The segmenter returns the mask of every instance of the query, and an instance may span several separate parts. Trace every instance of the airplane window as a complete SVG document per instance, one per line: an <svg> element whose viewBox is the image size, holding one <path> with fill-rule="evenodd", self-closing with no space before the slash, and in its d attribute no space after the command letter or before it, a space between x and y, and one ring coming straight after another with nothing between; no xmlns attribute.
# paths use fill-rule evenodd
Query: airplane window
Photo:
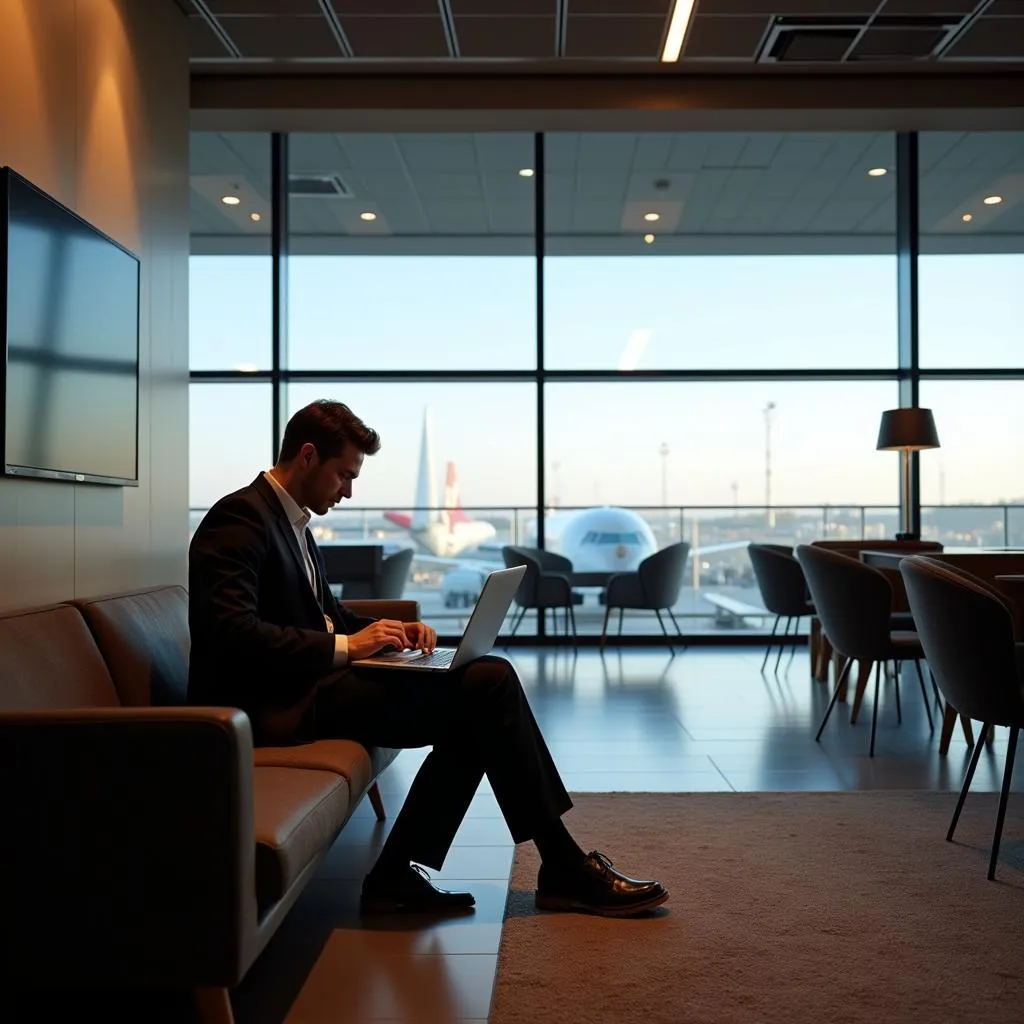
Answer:
<svg viewBox="0 0 1024 1024"><path fill-rule="evenodd" d="M599 543L604 544L636 544L640 543L640 538L639 533L635 532L615 533L602 533L599 539Z"/></svg>

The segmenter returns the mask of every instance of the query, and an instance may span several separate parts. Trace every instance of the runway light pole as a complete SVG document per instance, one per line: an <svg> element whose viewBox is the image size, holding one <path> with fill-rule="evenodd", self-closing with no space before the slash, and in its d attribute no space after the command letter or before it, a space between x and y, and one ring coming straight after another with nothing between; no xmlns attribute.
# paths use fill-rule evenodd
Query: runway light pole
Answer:
<svg viewBox="0 0 1024 1024"><path fill-rule="evenodd" d="M769 401L763 411L765 426L765 503L768 527L773 530L775 526L775 513L772 508L771 487L771 430L773 415L777 404L773 401Z"/></svg>

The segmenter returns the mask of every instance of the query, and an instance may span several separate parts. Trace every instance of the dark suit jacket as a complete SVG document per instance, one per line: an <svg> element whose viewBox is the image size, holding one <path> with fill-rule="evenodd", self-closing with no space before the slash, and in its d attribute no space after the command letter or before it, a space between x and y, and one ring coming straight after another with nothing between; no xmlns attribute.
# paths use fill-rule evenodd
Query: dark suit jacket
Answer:
<svg viewBox="0 0 1024 1024"><path fill-rule="evenodd" d="M219 500L208 512L197 529L189 548L189 620L191 639L188 698L193 704L239 707L249 715L257 743L291 742L304 739L302 721L312 701L318 681L333 671L334 638L327 630L324 614L329 615L338 633L352 634L375 620L358 617L339 605L324 582L322 610L309 582L293 529L272 486L260 475L248 486ZM314 546L320 580L327 581L321 557Z"/></svg>

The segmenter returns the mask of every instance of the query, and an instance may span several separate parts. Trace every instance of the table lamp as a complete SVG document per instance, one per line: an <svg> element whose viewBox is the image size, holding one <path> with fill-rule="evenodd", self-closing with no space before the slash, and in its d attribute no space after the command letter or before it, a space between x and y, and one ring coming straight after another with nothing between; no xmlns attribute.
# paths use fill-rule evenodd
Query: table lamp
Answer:
<svg viewBox="0 0 1024 1024"><path fill-rule="evenodd" d="M920 538L911 528L910 474L911 452L940 447L932 411L927 408L912 407L883 411L876 450L897 450L901 453L903 480L902 532L896 535L896 540L915 540Z"/></svg>

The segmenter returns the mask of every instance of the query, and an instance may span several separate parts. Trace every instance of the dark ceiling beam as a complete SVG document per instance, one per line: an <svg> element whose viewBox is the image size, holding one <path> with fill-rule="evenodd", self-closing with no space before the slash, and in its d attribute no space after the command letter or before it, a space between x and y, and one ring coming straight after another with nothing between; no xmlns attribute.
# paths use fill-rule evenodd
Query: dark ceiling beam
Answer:
<svg viewBox="0 0 1024 1024"><path fill-rule="evenodd" d="M602 121L607 130L802 130L1024 130L1024 91L1020 74L979 72L848 75L802 73L684 74L627 75L409 74L192 74L192 127L201 130L355 130L363 116L376 122L380 130L398 130L407 121L432 112L445 115L458 130L600 130L592 126ZM420 130L443 130L434 118Z"/></svg>

